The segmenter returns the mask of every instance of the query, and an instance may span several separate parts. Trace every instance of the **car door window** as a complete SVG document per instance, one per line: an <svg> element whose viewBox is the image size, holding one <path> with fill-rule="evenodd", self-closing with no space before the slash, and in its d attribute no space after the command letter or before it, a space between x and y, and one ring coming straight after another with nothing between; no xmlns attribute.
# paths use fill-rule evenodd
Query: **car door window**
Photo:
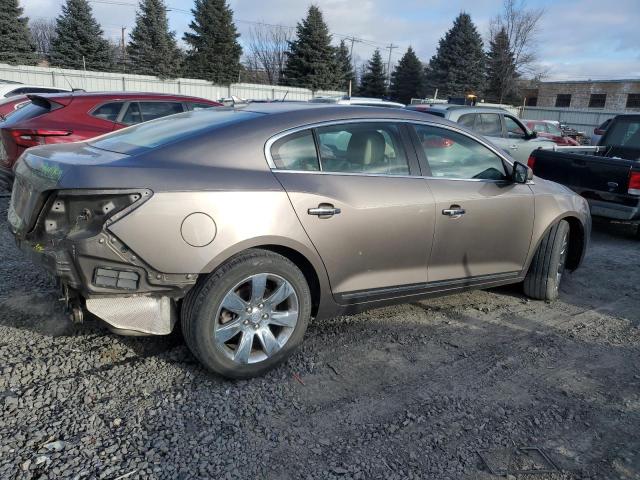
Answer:
<svg viewBox="0 0 640 480"><path fill-rule="evenodd" d="M504 119L508 137L513 139L517 138L524 139L526 135L526 133L523 127L516 120L509 116L504 115Z"/></svg>
<svg viewBox="0 0 640 480"><path fill-rule="evenodd" d="M409 167L407 159L402 143L399 128L396 124L377 122L372 123L354 123L317 128L318 146L322 170L328 172L398 175L409 175Z"/></svg>
<svg viewBox="0 0 640 480"><path fill-rule="evenodd" d="M415 131L423 149L427 161L431 171L431 176L436 178L467 179L505 180L507 176L502 159L492 151L477 141L465 135L443 128L421 125L414 125Z"/></svg>
<svg viewBox="0 0 640 480"><path fill-rule="evenodd" d="M474 129L474 125L476 118L476 114L465 114L461 116L460 117L457 122L458 123L463 126L472 130Z"/></svg>
<svg viewBox="0 0 640 480"><path fill-rule="evenodd" d="M109 121L115 122L117 119L121 109L123 105L123 102L112 102L103 105L94 110L91 114L94 117Z"/></svg>
<svg viewBox="0 0 640 480"><path fill-rule="evenodd" d="M284 137L276 141L271 148L271 157L276 168L284 170L317 171L320 169L315 145L311 129Z"/></svg>
<svg viewBox="0 0 640 480"><path fill-rule="evenodd" d="M180 113L184 111L182 103L178 102L139 102L143 120L145 122L173 114Z"/></svg>
<svg viewBox="0 0 640 480"><path fill-rule="evenodd" d="M127 125L131 125L143 122L139 104L137 102L133 102L129 104L121 122L122 123Z"/></svg>
<svg viewBox="0 0 640 480"><path fill-rule="evenodd" d="M481 135L490 136L496 136L494 137L502 136L502 126L499 115L494 113L482 113L478 115L475 127L475 131Z"/></svg>

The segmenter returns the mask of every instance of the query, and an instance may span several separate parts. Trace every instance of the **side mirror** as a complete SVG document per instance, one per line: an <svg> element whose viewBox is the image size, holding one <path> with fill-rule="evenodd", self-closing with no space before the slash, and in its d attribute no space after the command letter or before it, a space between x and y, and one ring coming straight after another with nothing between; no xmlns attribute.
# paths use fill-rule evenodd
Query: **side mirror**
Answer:
<svg viewBox="0 0 640 480"><path fill-rule="evenodd" d="M538 132L534 130L532 131L530 131L528 137L531 139L533 139L538 137Z"/></svg>
<svg viewBox="0 0 640 480"><path fill-rule="evenodd" d="M524 184L529 181L533 180L533 170L528 166L516 161L513 166L512 176L512 180L516 183Z"/></svg>

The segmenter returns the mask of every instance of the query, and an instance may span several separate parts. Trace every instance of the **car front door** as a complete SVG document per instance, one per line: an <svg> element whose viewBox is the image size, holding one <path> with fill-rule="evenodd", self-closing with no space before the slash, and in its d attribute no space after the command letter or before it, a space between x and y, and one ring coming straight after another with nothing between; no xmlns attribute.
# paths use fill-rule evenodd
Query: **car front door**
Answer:
<svg viewBox="0 0 640 480"><path fill-rule="evenodd" d="M507 146L505 149L514 159L522 163L527 164L528 158L533 150L539 146L535 140L528 137L526 129L520 121L509 115L503 115L504 121Z"/></svg>
<svg viewBox="0 0 640 480"><path fill-rule="evenodd" d="M357 303L409 294L414 286L423 287L427 280L427 260L432 245L435 211L432 197L419 174L418 163L407 133L406 126L391 122L368 122L364 121L321 126L286 135L270 143L268 150L273 171L286 190L302 224L326 266L334 296L339 303Z"/></svg>
<svg viewBox="0 0 640 480"><path fill-rule="evenodd" d="M428 172L427 183L436 203L436 225L433 246L428 269L429 282L451 282L464 284L470 280L477 283L490 283L497 279L517 276L524 267L531 240L534 216L534 199L530 185L512 183L508 170L510 166L493 149L464 133L440 126L414 124L413 128L421 161L425 162L423 170Z"/></svg>

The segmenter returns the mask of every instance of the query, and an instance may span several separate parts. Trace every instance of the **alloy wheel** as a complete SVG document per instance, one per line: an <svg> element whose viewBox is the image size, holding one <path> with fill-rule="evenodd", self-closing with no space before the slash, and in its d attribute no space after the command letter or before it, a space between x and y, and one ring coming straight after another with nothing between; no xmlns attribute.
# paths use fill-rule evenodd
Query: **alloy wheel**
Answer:
<svg viewBox="0 0 640 480"><path fill-rule="evenodd" d="M292 285L284 278L275 274L262 273L249 276L234 286L224 297L217 312L214 330L215 345L224 352L227 357L239 364L250 364L266 360L282 349L291 336L297 324L299 316L299 304L297 295Z"/></svg>

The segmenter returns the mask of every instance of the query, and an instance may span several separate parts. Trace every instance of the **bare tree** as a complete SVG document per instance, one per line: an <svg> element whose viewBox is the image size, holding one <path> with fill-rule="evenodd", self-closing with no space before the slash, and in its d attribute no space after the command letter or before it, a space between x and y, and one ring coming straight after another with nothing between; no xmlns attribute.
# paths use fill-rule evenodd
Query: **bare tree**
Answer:
<svg viewBox="0 0 640 480"><path fill-rule="evenodd" d="M29 25L32 37L36 45L37 54L45 58L48 55L52 41L55 37L56 23L55 19L41 17L30 20Z"/></svg>
<svg viewBox="0 0 640 480"><path fill-rule="evenodd" d="M537 58L536 47L537 35L539 31L539 22L544 14L544 8L527 8L527 0L504 0L502 13L494 18L490 24L490 36L492 40L504 28L508 36L510 47L514 57L516 72L521 75L526 74L535 75L537 68L535 64Z"/></svg>
<svg viewBox="0 0 640 480"><path fill-rule="evenodd" d="M277 25L255 24L249 32L247 46L248 52L246 62L247 68L256 72L262 71L268 83L272 85L277 85L279 81L286 62L286 53L289 47L289 42L292 38L292 33L291 28Z"/></svg>

